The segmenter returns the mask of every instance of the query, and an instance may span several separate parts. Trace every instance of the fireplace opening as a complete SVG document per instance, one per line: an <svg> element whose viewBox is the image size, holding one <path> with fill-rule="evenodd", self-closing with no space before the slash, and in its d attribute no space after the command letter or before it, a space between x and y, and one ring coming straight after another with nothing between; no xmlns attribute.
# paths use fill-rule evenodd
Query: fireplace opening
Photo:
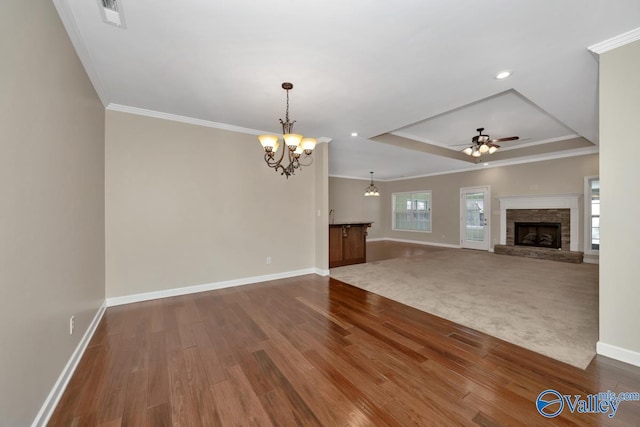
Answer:
<svg viewBox="0 0 640 427"><path fill-rule="evenodd" d="M514 244L517 245L531 246L557 249L561 248L561 223L556 223L536 222L532 223L528 222L515 222L514 227Z"/></svg>

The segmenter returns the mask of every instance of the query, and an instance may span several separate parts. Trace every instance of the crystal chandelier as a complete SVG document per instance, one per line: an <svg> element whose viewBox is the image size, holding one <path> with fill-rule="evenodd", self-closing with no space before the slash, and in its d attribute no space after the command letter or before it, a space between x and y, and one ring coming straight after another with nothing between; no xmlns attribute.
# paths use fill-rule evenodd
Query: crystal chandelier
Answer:
<svg viewBox="0 0 640 427"><path fill-rule="evenodd" d="M380 196L380 194L377 187L374 185L373 180L373 173L375 172L370 172L371 176L371 180L370 184L366 189L364 195L365 196Z"/></svg>
<svg viewBox="0 0 640 427"><path fill-rule="evenodd" d="M312 161L311 154L317 143L317 138L304 138L303 135L293 133L293 126L296 121L289 121L289 90L293 89L293 84L288 82L283 82L282 87L286 92L286 106L285 121L279 119L282 126L282 135L284 143L282 148L279 152L280 140L278 136L269 134L259 135L258 138L265 152L264 159L268 166L278 171L288 179L289 175L294 175L296 169L310 165ZM284 165L287 160L288 164ZM285 152L287 155L285 160Z"/></svg>

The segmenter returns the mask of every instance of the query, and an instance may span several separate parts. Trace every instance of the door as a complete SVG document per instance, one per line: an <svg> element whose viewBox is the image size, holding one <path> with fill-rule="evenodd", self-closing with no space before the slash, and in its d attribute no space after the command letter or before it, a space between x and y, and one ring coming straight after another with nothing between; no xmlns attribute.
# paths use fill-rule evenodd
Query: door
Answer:
<svg viewBox="0 0 640 427"><path fill-rule="evenodd" d="M481 187L468 187L460 189L460 241L463 248L483 250L489 250L491 237L490 222L491 217L490 202L491 198L490 193L490 187L485 186Z"/></svg>

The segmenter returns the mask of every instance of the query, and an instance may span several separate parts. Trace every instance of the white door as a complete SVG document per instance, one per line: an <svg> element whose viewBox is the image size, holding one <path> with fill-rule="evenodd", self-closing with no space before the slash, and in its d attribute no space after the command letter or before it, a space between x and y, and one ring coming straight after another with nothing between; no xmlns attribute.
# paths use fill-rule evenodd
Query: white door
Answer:
<svg viewBox="0 0 640 427"><path fill-rule="evenodd" d="M460 241L463 248L483 250L489 250L491 237L490 224L491 215L490 204L491 199L489 186L481 187L468 187L460 189Z"/></svg>

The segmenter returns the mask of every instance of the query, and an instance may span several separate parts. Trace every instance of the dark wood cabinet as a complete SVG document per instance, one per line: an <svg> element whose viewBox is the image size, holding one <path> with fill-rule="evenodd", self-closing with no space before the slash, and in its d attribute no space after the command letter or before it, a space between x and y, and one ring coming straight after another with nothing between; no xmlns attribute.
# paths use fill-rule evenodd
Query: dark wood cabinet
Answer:
<svg viewBox="0 0 640 427"><path fill-rule="evenodd" d="M366 262L366 244L367 228L371 226L371 222L367 223L355 223L333 224L329 225L329 268Z"/></svg>

